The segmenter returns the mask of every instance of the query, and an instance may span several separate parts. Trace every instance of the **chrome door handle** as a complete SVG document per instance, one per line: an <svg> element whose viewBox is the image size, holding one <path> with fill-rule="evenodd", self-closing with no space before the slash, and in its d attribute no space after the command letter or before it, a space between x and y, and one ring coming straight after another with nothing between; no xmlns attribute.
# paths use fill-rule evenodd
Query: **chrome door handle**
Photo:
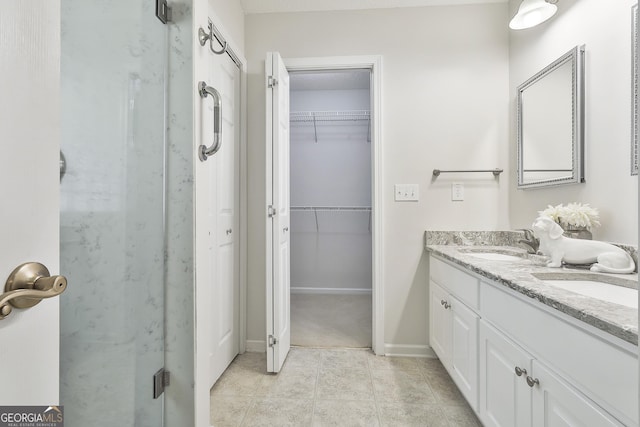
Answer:
<svg viewBox="0 0 640 427"><path fill-rule="evenodd" d="M288 227L284 227L283 230L283 232L285 232L289 231L289 228Z"/></svg>
<svg viewBox="0 0 640 427"><path fill-rule="evenodd" d="M51 277L48 270L43 264L35 262L29 262L20 265L14 269L8 278L5 284L4 293L0 295L0 320L3 319L11 313L12 307L19 308L27 308L32 307L39 303L43 298L50 298L59 295L66 289L67 283L67 279L63 276L55 275Z"/></svg>
<svg viewBox="0 0 640 427"><path fill-rule="evenodd" d="M204 145L200 145L198 152L199 157L201 161L206 161L208 157L213 155L221 148L222 140L222 99L220 93L214 88L208 85L203 81L198 82L198 92L201 98L205 98L209 95L211 95L214 101L214 119L213 123L214 127L213 131L214 133L212 146L208 147Z"/></svg>
<svg viewBox="0 0 640 427"><path fill-rule="evenodd" d="M524 374L525 375L527 374L527 370L516 366L515 369L515 371L516 375L520 377L521 376Z"/></svg>
<svg viewBox="0 0 640 427"><path fill-rule="evenodd" d="M227 229L226 232L227 236L228 235L232 234L232 229Z"/></svg>
<svg viewBox="0 0 640 427"><path fill-rule="evenodd" d="M62 151L60 151L60 159L59 163L60 171L60 182L66 173L67 166L66 159Z"/></svg>

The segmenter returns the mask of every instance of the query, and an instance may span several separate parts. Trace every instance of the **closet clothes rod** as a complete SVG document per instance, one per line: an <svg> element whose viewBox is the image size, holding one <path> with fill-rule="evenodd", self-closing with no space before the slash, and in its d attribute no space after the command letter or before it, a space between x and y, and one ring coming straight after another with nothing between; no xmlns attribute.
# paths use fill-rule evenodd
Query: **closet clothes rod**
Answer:
<svg viewBox="0 0 640 427"><path fill-rule="evenodd" d="M319 211L317 210L324 211L355 211L370 212L372 208L370 207L358 207L338 206L340 207L334 206L291 206L290 209L292 211Z"/></svg>
<svg viewBox="0 0 640 427"><path fill-rule="evenodd" d="M503 172L503 169L495 168L497 169L477 170L446 170L434 169L433 172L433 176L438 176L442 173L483 173L488 172L493 173L493 175L497 177L498 176Z"/></svg>
<svg viewBox="0 0 640 427"><path fill-rule="evenodd" d="M355 212L368 212L368 231L371 232L372 211L372 207L354 207L342 206L338 207L320 206L291 206L289 211L308 211L314 213L316 228L316 232L320 231L319 230L319 225L317 213L319 211L339 211L348 212L346 211Z"/></svg>

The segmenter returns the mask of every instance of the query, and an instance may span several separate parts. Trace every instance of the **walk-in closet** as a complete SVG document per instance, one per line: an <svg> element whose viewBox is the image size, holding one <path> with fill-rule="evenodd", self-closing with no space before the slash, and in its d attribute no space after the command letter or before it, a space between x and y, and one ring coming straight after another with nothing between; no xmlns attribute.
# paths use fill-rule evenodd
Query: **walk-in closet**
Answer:
<svg viewBox="0 0 640 427"><path fill-rule="evenodd" d="M338 70L340 71L290 72L290 157L291 249L291 345L321 347L372 347L372 242L371 177L372 169L370 97L370 70Z"/></svg>

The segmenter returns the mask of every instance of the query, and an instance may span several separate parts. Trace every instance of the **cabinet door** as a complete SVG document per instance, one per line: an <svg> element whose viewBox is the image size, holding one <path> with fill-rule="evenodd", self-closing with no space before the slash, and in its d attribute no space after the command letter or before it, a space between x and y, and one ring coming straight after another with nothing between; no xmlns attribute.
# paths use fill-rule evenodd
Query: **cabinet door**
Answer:
<svg viewBox="0 0 640 427"><path fill-rule="evenodd" d="M477 411L478 407L478 327L479 317L472 311L462 303L452 296L451 298L452 335L451 344L451 376L474 410Z"/></svg>
<svg viewBox="0 0 640 427"><path fill-rule="evenodd" d="M533 361L532 379L537 379L538 383L533 386L533 397L532 401L533 409L533 427L541 427L596 426L600 427L619 426L623 425L594 403L577 392L570 386L551 372L538 361Z"/></svg>
<svg viewBox="0 0 640 427"><path fill-rule="evenodd" d="M448 306L450 297L446 291L432 281L430 283L430 324L429 328L430 334L430 345L438 356L447 370L450 370L451 364L451 311L445 307L444 301Z"/></svg>
<svg viewBox="0 0 640 427"><path fill-rule="evenodd" d="M479 321L480 356L480 419L485 427L518 427L531 426L531 390L526 381L526 373L519 376L515 372L516 367L530 373L532 364L531 356L495 329L487 324L483 319Z"/></svg>

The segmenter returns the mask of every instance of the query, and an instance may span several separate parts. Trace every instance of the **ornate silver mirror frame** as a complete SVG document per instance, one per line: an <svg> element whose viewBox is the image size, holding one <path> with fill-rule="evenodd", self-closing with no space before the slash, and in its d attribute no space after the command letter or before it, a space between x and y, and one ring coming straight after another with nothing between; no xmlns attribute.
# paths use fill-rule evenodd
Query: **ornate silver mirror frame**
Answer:
<svg viewBox="0 0 640 427"><path fill-rule="evenodd" d="M575 47L530 78L517 88L517 168L519 189L536 188L584 182L584 58L585 46Z"/></svg>
<svg viewBox="0 0 640 427"><path fill-rule="evenodd" d="M638 175L638 158L639 154L638 145L639 141L638 104L638 9L638 5L636 4L632 6L632 15L631 19L632 25L632 29L631 34L632 38L631 43L632 51L631 55L632 61L632 77L631 81L632 85L632 116L631 139L631 175Z"/></svg>

